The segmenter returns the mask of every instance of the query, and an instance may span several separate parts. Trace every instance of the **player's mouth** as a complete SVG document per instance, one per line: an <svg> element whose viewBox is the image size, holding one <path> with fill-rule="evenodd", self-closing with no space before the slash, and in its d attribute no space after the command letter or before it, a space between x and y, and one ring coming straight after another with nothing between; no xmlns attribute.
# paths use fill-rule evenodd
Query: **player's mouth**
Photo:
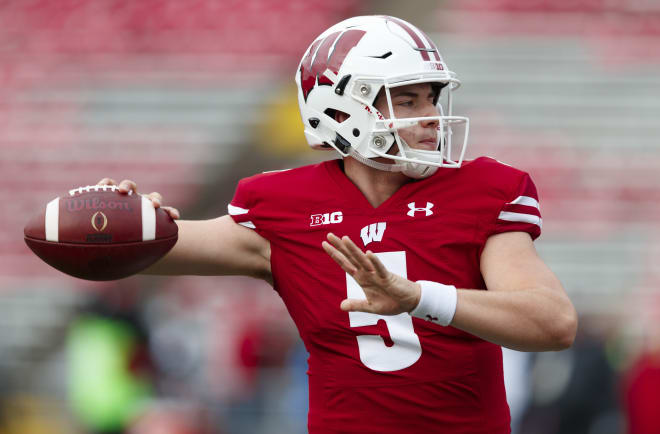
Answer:
<svg viewBox="0 0 660 434"><path fill-rule="evenodd" d="M423 150L430 150L432 151L437 150L438 144L437 139L435 138L430 138L417 142L415 148Z"/></svg>

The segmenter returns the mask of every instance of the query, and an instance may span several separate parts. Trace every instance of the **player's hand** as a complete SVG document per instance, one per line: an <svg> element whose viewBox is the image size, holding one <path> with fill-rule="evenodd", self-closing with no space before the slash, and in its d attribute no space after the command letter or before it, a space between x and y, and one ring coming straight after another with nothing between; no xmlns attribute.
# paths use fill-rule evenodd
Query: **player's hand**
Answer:
<svg viewBox="0 0 660 434"><path fill-rule="evenodd" d="M351 299L344 299L340 306L343 311L359 311L384 315L395 315L405 312L410 312L418 305L421 294L421 288L418 284L389 271L385 267L375 254L370 251L364 252L347 236L339 238L330 232L322 245L327 254L363 288L367 300Z"/></svg>
<svg viewBox="0 0 660 434"><path fill-rule="evenodd" d="M117 185L120 193L126 194L130 191L137 193L137 184L131 180L123 180L118 184L112 178L102 178L96 185ZM161 208L167 212L172 219L180 219L180 212L175 208L168 206L162 206L162 195L156 191L151 193L143 195L151 200L155 208Z"/></svg>

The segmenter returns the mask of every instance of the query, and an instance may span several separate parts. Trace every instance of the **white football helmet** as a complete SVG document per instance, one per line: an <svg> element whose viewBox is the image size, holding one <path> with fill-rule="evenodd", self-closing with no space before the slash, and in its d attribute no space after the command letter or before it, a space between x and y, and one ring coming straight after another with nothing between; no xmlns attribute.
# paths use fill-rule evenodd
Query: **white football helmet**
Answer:
<svg viewBox="0 0 660 434"><path fill-rule="evenodd" d="M332 147L344 157L351 156L366 165L388 171L400 171L413 178L423 178L431 175L440 167L460 167L464 156L469 128L469 118L452 115L452 93L461 83L447 67L433 42L420 30L404 20L387 16L362 16L348 19L333 26L321 34L308 48L299 65L296 74L299 104L306 138L312 148L321 149ZM418 83L436 83L446 91L445 109L438 97L438 116L397 119L394 114L390 93L390 88ZM428 120L438 120L438 150L418 150L410 147L399 137L398 130ZM462 144L456 158L452 160L452 126L464 124ZM385 89L389 112L384 116L373 105L381 89ZM349 114L348 119L339 123L334 117L337 110ZM394 160L392 165L373 161L377 156ZM398 153L388 154L394 143L398 143Z"/></svg>

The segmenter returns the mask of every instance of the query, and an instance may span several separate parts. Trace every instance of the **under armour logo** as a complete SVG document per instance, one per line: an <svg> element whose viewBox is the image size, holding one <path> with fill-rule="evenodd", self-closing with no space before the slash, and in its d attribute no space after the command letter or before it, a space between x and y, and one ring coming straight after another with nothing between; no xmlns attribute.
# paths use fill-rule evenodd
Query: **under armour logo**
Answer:
<svg viewBox="0 0 660 434"><path fill-rule="evenodd" d="M420 208L419 208L415 206L415 202L412 202L408 204L409 209L410 209L407 213L408 216L413 217L415 216L415 212L420 212L424 211L426 216L429 216L433 214L433 211L431 211L431 208L433 208L434 204L429 202L426 203L426 207Z"/></svg>
<svg viewBox="0 0 660 434"><path fill-rule="evenodd" d="M428 314L426 316L427 321L438 321L438 317L434 317Z"/></svg>

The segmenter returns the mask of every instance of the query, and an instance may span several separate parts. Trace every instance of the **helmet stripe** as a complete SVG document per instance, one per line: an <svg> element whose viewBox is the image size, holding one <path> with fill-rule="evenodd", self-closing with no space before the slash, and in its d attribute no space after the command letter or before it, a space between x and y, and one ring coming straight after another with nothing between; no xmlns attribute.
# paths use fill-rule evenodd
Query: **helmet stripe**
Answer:
<svg viewBox="0 0 660 434"><path fill-rule="evenodd" d="M439 52L435 44L425 33L420 30L420 32L424 37L428 43L429 47L433 49L432 54L433 52L436 61L441 62L441 58L440 57Z"/></svg>
<svg viewBox="0 0 660 434"><path fill-rule="evenodd" d="M420 31L420 32L429 43L430 48L425 45L422 40L416 32L404 21L395 17L386 17L386 19L390 20L396 23L406 31L413 40L421 54L422 58L426 61L430 61L429 51L433 52L436 60L440 62L440 58L436 47L424 33Z"/></svg>

